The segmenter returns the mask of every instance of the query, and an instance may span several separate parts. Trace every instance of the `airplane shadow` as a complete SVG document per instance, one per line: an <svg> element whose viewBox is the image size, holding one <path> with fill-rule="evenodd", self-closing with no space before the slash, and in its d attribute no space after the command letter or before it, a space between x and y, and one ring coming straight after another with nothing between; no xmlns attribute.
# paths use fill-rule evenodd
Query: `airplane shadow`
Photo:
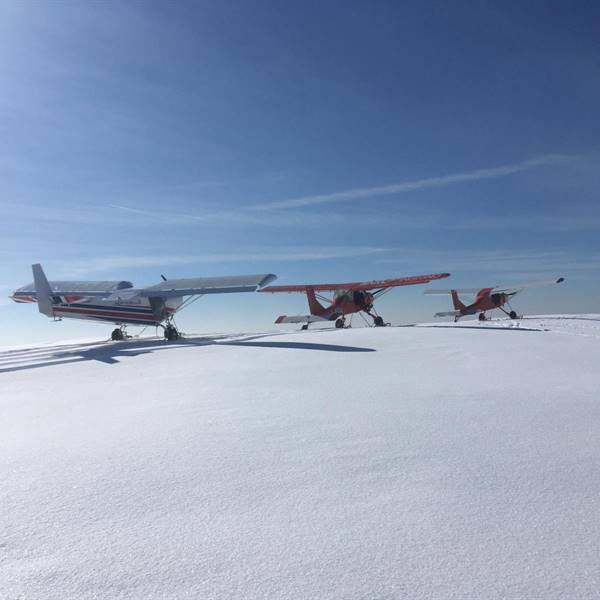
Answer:
<svg viewBox="0 0 600 600"><path fill-rule="evenodd" d="M255 341L267 337L272 337L272 334L250 336L240 339L234 339L230 336L222 335L185 337L176 342L168 342L162 339L129 340L122 342L101 342L74 344L68 346L41 348L33 348L0 352L0 373L28 370L87 361L95 361L109 365L118 364L122 358L139 356L165 350L194 346L208 346L212 345L257 348L288 349L351 353L356 352L375 352L376 349L341 345L301 342Z"/></svg>
<svg viewBox="0 0 600 600"><path fill-rule="evenodd" d="M278 348L293 349L314 350L336 352L375 352L375 349L369 348L358 347L329 344L324 344L292 342L244 342L227 341L223 342L218 342L217 345L228 346L254 347L261 348Z"/></svg>
<svg viewBox="0 0 600 600"><path fill-rule="evenodd" d="M496 331L517 332L548 331L548 329L521 327L492 326L488 325L462 325L458 326L452 325L434 325L417 325L421 328L443 329L443 328L456 330L473 329L480 331Z"/></svg>

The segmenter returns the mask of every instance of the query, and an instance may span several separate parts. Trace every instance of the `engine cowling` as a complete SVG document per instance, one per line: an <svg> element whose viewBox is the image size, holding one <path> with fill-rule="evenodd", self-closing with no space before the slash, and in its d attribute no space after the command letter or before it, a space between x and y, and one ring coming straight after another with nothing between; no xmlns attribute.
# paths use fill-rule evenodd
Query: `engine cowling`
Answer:
<svg viewBox="0 0 600 600"><path fill-rule="evenodd" d="M361 308L366 309L371 309L373 302L373 295L367 292L361 290L357 290L353 292L353 301L355 305Z"/></svg>
<svg viewBox="0 0 600 600"><path fill-rule="evenodd" d="M500 293L494 293L496 294L491 294L490 298L494 306L498 307L506 303L507 302L507 298L506 294Z"/></svg>

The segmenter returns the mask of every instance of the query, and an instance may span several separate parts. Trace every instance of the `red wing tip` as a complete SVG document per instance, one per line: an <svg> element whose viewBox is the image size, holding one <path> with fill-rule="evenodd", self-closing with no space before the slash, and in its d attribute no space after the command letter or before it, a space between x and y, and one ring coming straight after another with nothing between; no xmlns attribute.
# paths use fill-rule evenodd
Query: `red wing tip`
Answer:
<svg viewBox="0 0 600 600"><path fill-rule="evenodd" d="M275 324L279 324L283 322L286 317L286 315L281 315L276 319Z"/></svg>

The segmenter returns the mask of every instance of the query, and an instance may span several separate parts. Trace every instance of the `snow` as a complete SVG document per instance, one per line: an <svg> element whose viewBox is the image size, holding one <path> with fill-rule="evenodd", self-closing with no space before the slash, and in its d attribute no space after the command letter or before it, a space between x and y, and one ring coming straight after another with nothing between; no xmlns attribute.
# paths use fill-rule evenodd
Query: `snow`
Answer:
<svg viewBox="0 0 600 600"><path fill-rule="evenodd" d="M541 317L518 322L464 323L432 327L402 327L227 336L195 336L176 344L150 338L120 343L90 342L0 350L1 473L0 599L174 598L301 598L378 600L436 598L597 598L600 581L600 375L600 316L584 315L574 318Z"/></svg>

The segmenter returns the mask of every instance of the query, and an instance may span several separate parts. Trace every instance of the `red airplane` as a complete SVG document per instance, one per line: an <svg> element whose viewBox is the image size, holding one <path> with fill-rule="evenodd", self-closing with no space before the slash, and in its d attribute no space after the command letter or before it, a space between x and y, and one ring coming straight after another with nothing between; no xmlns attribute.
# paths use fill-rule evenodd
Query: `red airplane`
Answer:
<svg viewBox="0 0 600 600"><path fill-rule="evenodd" d="M550 280L521 284L511 287L495 288L438 290L434 289L424 291L427 295L450 294L453 302L454 311L436 313L434 317L454 316L455 323L460 317L479 313L478 319L484 322L487 318L485 313L490 310L499 309L512 319L520 318L510 305L510 300L518 293L527 288L534 288L563 282L565 278L561 277L556 280ZM475 294L474 302L468 305L461 302L458 293ZM510 312L501 307L508 304Z"/></svg>
<svg viewBox="0 0 600 600"><path fill-rule="evenodd" d="M301 329L306 330L310 323L325 321L335 321L335 328L343 328L345 324L345 315L363 312L369 315L373 320L374 326L385 326L383 318L374 311L373 306L375 300L393 287L430 283L430 281L448 277L450 273L440 273L427 275L363 282L304 285L267 286L258 291L268 293L299 292L306 293L310 311L310 315L284 316L278 317L275 323L304 323ZM329 291L334 293L332 300L321 296L318 292ZM321 304L318 299L328 302L327 307Z"/></svg>

